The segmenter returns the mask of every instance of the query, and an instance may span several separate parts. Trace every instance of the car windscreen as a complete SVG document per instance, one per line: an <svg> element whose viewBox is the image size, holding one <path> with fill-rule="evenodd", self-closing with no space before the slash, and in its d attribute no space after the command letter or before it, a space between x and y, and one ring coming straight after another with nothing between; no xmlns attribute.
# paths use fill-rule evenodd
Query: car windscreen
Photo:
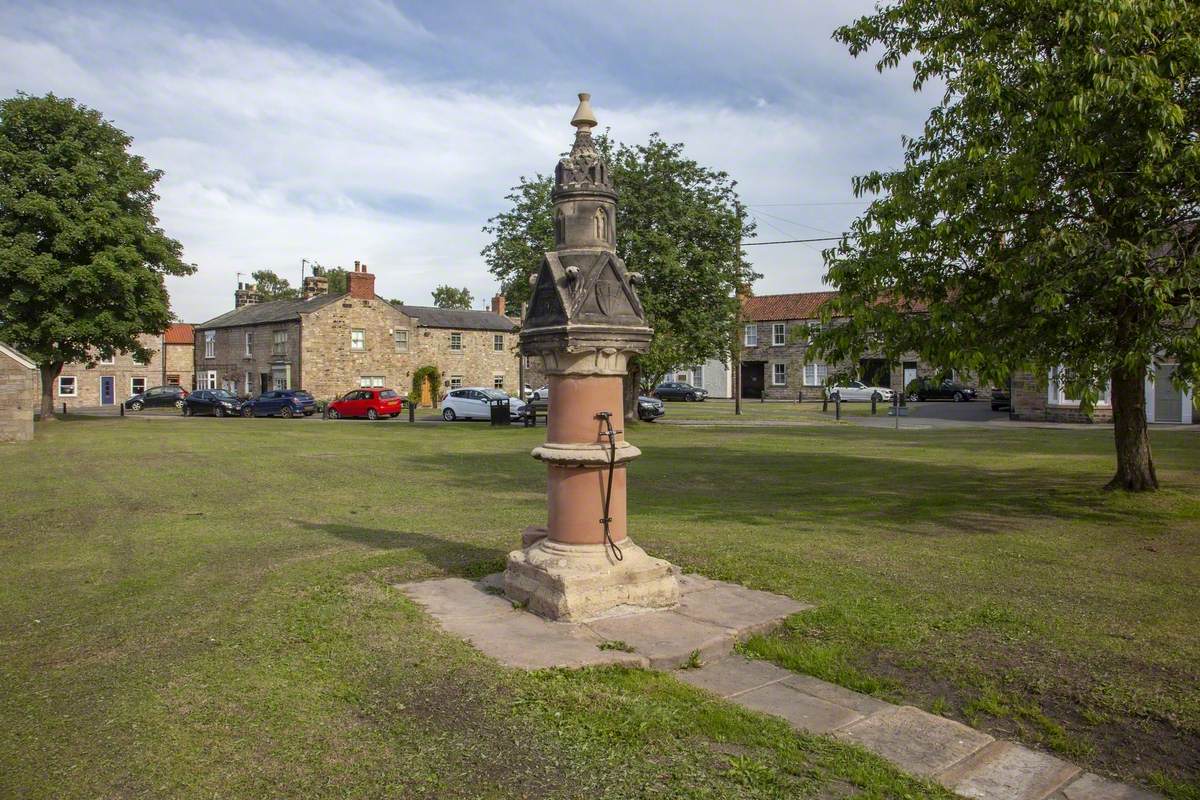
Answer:
<svg viewBox="0 0 1200 800"><path fill-rule="evenodd" d="M490 399L507 399L508 395L504 392L499 390L483 390L482 394L483 394Z"/></svg>
<svg viewBox="0 0 1200 800"><path fill-rule="evenodd" d="M394 390L385 390L380 393L380 397L385 399L394 398L398 396Z"/></svg>
<svg viewBox="0 0 1200 800"><path fill-rule="evenodd" d="M304 400L308 399L312 399L312 395L306 391L301 390L293 392L293 395L298 398Z"/></svg>
<svg viewBox="0 0 1200 800"><path fill-rule="evenodd" d="M232 400L237 398L229 392L225 390L216 390L211 392L212 397L217 399Z"/></svg>

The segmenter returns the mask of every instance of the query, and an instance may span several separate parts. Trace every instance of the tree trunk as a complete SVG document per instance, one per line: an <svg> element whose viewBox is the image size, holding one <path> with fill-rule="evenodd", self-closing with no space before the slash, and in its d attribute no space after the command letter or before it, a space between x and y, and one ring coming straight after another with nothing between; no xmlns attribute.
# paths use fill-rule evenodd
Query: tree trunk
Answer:
<svg viewBox="0 0 1200 800"><path fill-rule="evenodd" d="M1117 461L1117 472L1105 488L1109 490L1144 491L1158 490L1158 483L1153 463L1146 416L1144 376L1141 371L1118 368L1112 374L1111 393Z"/></svg>
<svg viewBox="0 0 1200 800"><path fill-rule="evenodd" d="M631 359L628 369L623 381L624 409L624 421L629 422L638 422L638 398L640 394L640 366L636 359Z"/></svg>
<svg viewBox="0 0 1200 800"><path fill-rule="evenodd" d="M52 362L38 365L41 379L41 421L54 421L54 387L63 367L63 362Z"/></svg>

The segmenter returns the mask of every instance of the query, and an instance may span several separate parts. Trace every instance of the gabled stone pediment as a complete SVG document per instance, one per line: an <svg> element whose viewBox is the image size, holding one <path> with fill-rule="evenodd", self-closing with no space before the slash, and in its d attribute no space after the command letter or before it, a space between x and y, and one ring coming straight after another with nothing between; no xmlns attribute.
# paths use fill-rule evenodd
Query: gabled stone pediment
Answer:
<svg viewBox="0 0 1200 800"><path fill-rule="evenodd" d="M593 250L547 252L538 273L525 323L527 329L579 324L592 325L645 326L645 316L622 260L612 252Z"/></svg>

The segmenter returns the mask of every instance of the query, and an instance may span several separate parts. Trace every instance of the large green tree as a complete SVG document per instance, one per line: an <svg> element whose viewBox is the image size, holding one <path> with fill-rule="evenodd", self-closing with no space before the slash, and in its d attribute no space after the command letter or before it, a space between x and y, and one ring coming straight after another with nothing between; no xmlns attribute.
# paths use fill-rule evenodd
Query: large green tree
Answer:
<svg viewBox="0 0 1200 800"><path fill-rule="evenodd" d="M434 304L437 308L454 309L471 309L473 302L473 298L471 293L466 287L458 288L448 285L440 285L434 289L432 293Z"/></svg>
<svg viewBox="0 0 1200 800"><path fill-rule="evenodd" d="M734 180L685 156L683 144L668 143L655 133L646 144L630 146L613 142L608 136L598 137L597 144L608 163L618 195L615 247L630 269L644 274L637 291L655 332L650 351L635 362L642 385L655 385L671 368L699 364L712 357L727 359L737 307L735 292L757 277L743 258L738 242L744 237L753 235L754 225L738 201ZM507 197L511 207L490 219L483 230L494 238L482 251L492 274L501 282L509 307L518 308L529 299L529 276L536 271L545 252L554 248L550 176L538 174L532 179L523 178Z"/></svg>
<svg viewBox="0 0 1200 800"><path fill-rule="evenodd" d="M131 138L108 121L99 112L52 94L40 98L23 94L0 102L0 338L22 350L39 363L42 389L41 418L52 419L54 386L65 362L91 362L123 351L144 359L151 355L138 341L141 334L162 334L173 319L163 276L191 274L195 268L181 260L181 244L163 233L154 214L155 187L162 174L130 151Z"/></svg>
<svg viewBox="0 0 1200 800"><path fill-rule="evenodd" d="M861 18L833 34L856 56L878 46L880 71L911 62L916 89L931 84L941 98L918 137L905 140L903 167L855 178L856 193L878 195L839 246L827 251L828 279L841 293L827 314L849 320L828 328L816 341L828 358L840 360L874 348L894 357L911 348L938 366L972 371L995 381L1018 367L1060 377L1066 391L1089 407L1110 390L1118 467L1109 487L1143 491L1157 487L1146 422L1144 382L1157 356L1178 361L1177 380L1195 382L1200 364L1200 231L1195 223L1200 212L1200 5L1192 0L1003 0L903 0Z"/></svg>
<svg viewBox="0 0 1200 800"><path fill-rule="evenodd" d="M338 295L345 294L348 290L348 277L349 271L341 267L327 267L317 264L312 267L312 275L320 277L325 277L327 281L327 292L332 295Z"/></svg>
<svg viewBox="0 0 1200 800"><path fill-rule="evenodd" d="M280 276L272 270L263 269L251 272L251 278L263 302L297 299L300 295L299 290L291 286L290 282L285 278Z"/></svg>

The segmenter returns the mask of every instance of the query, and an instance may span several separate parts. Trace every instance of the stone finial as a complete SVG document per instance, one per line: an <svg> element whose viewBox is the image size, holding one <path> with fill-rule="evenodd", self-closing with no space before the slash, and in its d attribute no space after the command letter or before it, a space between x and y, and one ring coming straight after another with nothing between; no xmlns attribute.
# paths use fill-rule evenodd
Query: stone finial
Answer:
<svg viewBox="0 0 1200 800"><path fill-rule="evenodd" d="M587 131L598 124L590 104L590 93L582 92L577 95L580 101L571 121L571 125L582 131Z"/></svg>

